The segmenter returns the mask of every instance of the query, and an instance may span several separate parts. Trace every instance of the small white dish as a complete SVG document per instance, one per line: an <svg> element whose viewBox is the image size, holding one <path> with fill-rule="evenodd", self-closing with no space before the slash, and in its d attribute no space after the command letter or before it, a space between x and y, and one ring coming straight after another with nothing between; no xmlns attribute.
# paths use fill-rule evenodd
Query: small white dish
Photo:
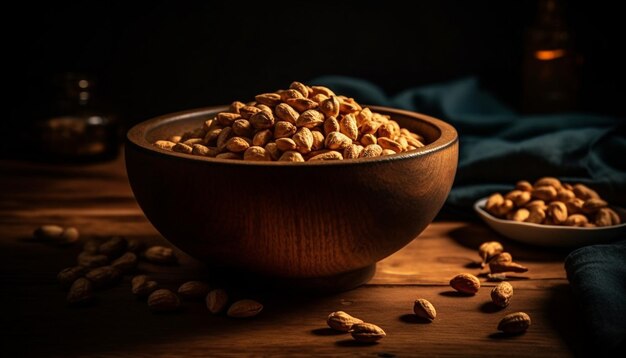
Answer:
<svg viewBox="0 0 626 358"><path fill-rule="evenodd" d="M626 239L626 210L622 208L613 206L611 208L615 210L622 219L622 224L613 226L590 228L548 225L544 225L500 219L493 216L484 209L487 198L484 198L477 201L474 205L474 209L485 222L494 230L505 237L528 244L549 247L577 247L594 244L606 243L618 239Z"/></svg>

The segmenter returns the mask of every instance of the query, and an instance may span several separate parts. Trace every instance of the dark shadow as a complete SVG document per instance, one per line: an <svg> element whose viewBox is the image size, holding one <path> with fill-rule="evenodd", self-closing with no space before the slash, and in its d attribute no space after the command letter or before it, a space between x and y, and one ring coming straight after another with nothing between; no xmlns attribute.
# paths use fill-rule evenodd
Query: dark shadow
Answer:
<svg viewBox="0 0 626 358"><path fill-rule="evenodd" d="M184 307L181 306L181 307L176 310L170 311L159 311L151 312L155 315L160 316L176 316L183 315L185 312L186 311Z"/></svg>
<svg viewBox="0 0 626 358"><path fill-rule="evenodd" d="M593 347L591 341L589 333L586 329L584 319L580 316L578 305L568 284L561 284L550 288L546 294L547 298L545 305L541 312L545 312L544 317L545 322L557 333L570 350L574 356L580 357L601 356L598 351L597 347ZM589 337L584 340L579 337Z"/></svg>
<svg viewBox="0 0 626 358"><path fill-rule="evenodd" d="M501 332L498 332L488 335L488 338L498 340L511 339L522 335L526 332L516 333L514 334Z"/></svg>
<svg viewBox="0 0 626 358"><path fill-rule="evenodd" d="M480 311L484 313L494 313L502 311L505 307L501 307L497 305L492 302L484 302L480 307Z"/></svg>
<svg viewBox="0 0 626 358"><path fill-rule="evenodd" d="M470 294L457 291L443 291L445 292L440 292L439 295L447 297L469 297L474 296L474 294Z"/></svg>
<svg viewBox="0 0 626 358"><path fill-rule="evenodd" d="M404 314L399 317L399 320L405 323L414 324L428 324L432 323L432 321L428 319L421 317L418 316L414 314Z"/></svg>
<svg viewBox="0 0 626 358"><path fill-rule="evenodd" d="M479 269L483 268L480 262L470 262L464 265L466 266L463 267L470 269Z"/></svg>
<svg viewBox="0 0 626 358"><path fill-rule="evenodd" d="M498 241L503 244L508 243L507 239L499 235L487 227L478 222L476 223L467 223L467 225L452 230L447 234L460 244L468 248L477 250L482 243L488 241Z"/></svg>
<svg viewBox="0 0 626 358"><path fill-rule="evenodd" d="M484 278L489 278L489 272L483 272L476 274L477 277Z"/></svg>
<svg viewBox="0 0 626 358"><path fill-rule="evenodd" d="M97 306L99 302L97 297L94 298L88 301L80 302L71 304L67 304L67 308L74 310L87 310L92 307Z"/></svg>
<svg viewBox="0 0 626 358"><path fill-rule="evenodd" d="M331 328L325 327L327 328L319 328L311 330L311 334L318 336L331 336L344 335L348 333L335 330Z"/></svg>
<svg viewBox="0 0 626 358"><path fill-rule="evenodd" d="M335 342L335 345L342 347L361 347L377 345L379 343L377 342L363 342L357 341L353 339L344 339L346 340L342 340Z"/></svg>
<svg viewBox="0 0 626 358"><path fill-rule="evenodd" d="M553 248L528 245L509 239L498 234L482 223L467 223L467 225L451 230L448 234L451 238L461 245L474 250L477 250L481 243L488 241L497 241L501 243L507 252L511 253L516 261L535 261L540 262L561 261L574 249L562 248Z"/></svg>
<svg viewBox="0 0 626 358"><path fill-rule="evenodd" d="M43 240L36 238L32 235L28 236L21 236L16 239L16 241L20 242L29 243L36 243L43 244L44 242Z"/></svg>
<svg viewBox="0 0 626 358"><path fill-rule="evenodd" d="M216 284L226 288L235 290L240 287L244 287L248 290L263 293L273 291L280 291L283 296L288 295L294 297L322 297L353 289L369 281L374 276L376 265L374 264L363 268L341 274L327 277L313 278L272 278L258 275L253 272L245 271L237 271L230 268L206 266Z"/></svg>

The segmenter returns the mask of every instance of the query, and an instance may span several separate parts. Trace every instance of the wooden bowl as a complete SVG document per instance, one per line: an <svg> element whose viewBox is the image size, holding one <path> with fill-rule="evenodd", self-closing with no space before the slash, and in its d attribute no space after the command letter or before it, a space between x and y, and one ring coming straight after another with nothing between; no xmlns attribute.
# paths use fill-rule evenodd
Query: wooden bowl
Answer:
<svg viewBox="0 0 626 358"><path fill-rule="evenodd" d="M431 222L442 206L451 188L457 167L458 141L455 129L443 121L418 113L382 107L370 107L374 111L391 115L400 125L423 135L428 145L414 151L383 157L337 161L295 163L273 162L261 163L200 157L162 150L150 145L155 141L199 127L204 121L226 107L193 110L161 116L136 125L127 133L126 164L129 180L137 201L151 223L171 243L190 255L214 266L276 278L315 279L345 275L360 276L356 281L368 280L373 272L372 265L408 244Z"/></svg>

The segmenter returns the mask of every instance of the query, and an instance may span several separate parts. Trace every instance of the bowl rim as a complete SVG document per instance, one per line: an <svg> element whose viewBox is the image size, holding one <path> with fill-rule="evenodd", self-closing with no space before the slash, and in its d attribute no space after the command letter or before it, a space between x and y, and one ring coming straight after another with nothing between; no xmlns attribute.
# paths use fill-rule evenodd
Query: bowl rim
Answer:
<svg viewBox="0 0 626 358"><path fill-rule="evenodd" d="M444 149L458 143L458 135L456 129L447 122L421 113L405 110L381 106L365 106L375 111L382 111L392 115L400 115L411 118L417 118L440 130L440 136L435 141L415 150L389 155L370 158L362 158L338 160L306 162L252 161L225 159L185 154L166 150L156 147L146 139L146 133L154 128L165 124L198 116L207 115L227 109L229 106L214 106L191 109L162 115L140 122L129 129L126 136L127 142L138 148L149 152L192 161L217 163L233 165L254 166L324 166L368 164L405 160L427 155Z"/></svg>

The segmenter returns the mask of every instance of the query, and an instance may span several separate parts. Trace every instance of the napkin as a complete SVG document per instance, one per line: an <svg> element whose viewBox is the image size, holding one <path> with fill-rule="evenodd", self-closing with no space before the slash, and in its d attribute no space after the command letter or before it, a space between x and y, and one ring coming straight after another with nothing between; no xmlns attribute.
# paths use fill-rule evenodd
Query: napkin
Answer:
<svg viewBox="0 0 626 358"><path fill-rule="evenodd" d="M622 354L626 348L626 240L614 244L589 246L578 249L569 254L565 262L565 267L570 285L579 302L580 312L588 324L588 332L598 350L607 356L621 350Z"/></svg>
<svg viewBox="0 0 626 358"><path fill-rule="evenodd" d="M613 204L625 206L626 199L626 119L585 113L568 113L533 115L524 115L517 113L500 102L491 94L480 88L478 80L474 77L464 78L447 83L411 88L391 96L370 82L354 78L335 76L325 76L315 79L312 83L326 86L342 94L353 97L361 103L394 107L421 112L447 121L457 129L460 139L459 163L455 181L444 210L451 212L472 215L470 208L476 200L494 192L511 190L515 182L522 179L533 181L543 176L554 176L568 182L584 183L590 185Z"/></svg>

